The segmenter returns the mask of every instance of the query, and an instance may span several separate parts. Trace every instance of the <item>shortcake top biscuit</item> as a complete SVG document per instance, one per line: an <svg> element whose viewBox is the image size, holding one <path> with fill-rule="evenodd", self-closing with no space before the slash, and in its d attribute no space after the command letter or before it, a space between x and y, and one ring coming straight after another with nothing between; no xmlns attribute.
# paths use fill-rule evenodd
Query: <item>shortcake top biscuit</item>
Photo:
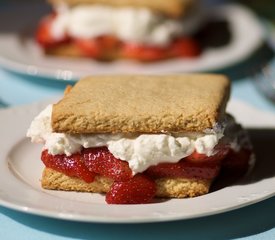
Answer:
<svg viewBox="0 0 275 240"><path fill-rule="evenodd" d="M111 6L116 7L131 7L144 8L148 8L154 11L157 11L166 15L173 17L179 17L183 15L185 15L196 0L47 0L54 5L61 4L65 4L71 6L73 6L83 4L98 4Z"/></svg>
<svg viewBox="0 0 275 240"><path fill-rule="evenodd" d="M149 133L172 132L181 132L190 131L201 132L206 129L211 128L220 120L224 113L225 108L229 95L229 81L224 75L212 75L202 74L200 75L176 75L154 76L139 75L105 76L100 76L88 77L79 81L64 97L61 101L54 105L52 116L52 127L55 132L74 133Z"/></svg>

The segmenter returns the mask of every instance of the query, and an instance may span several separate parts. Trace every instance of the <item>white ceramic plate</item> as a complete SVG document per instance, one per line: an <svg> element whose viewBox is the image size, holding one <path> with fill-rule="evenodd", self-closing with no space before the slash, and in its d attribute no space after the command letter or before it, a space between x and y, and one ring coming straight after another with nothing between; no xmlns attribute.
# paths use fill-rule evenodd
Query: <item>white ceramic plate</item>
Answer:
<svg viewBox="0 0 275 240"><path fill-rule="evenodd" d="M103 74L136 73L159 73L212 71L217 69L224 68L237 63L245 59L257 49L263 41L263 34L262 27L255 15L249 10L241 5L231 4L213 8L207 10L208 18L226 19L229 23L232 36L231 42L226 47L209 49L196 59L177 59L154 63L143 64L138 62L122 60L110 63L97 62L89 59L73 59L44 56L39 48L31 37L31 33L41 17L45 12L45 7L33 4L18 8L14 8L0 14L0 64L9 70L21 73L38 76L42 76L57 80L71 80L78 79L87 75ZM14 21L14 19L20 19L20 21Z"/></svg>
<svg viewBox="0 0 275 240"><path fill-rule="evenodd" d="M92 222L126 223L151 222L193 218L197 217L210 215L227 211L251 204L275 195L275 175L273 169L275 169L273 155L268 153L267 146L261 151L258 146L255 146L257 154L262 153L261 159L256 162L256 166L250 174L237 183L203 196L190 199L173 199L159 203L140 205L107 205L104 200L104 196L98 194L52 191L41 189L39 181L43 167L40 160L41 147L35 144L31 144L29 140L24 137L27 129L32 119L47 103L41 103L0 111L0 117L1 121L0 128L0 143L1 147L0 156L0 204L4 206L24 212L61 219ZM229 111L235 114L238 120L248 127L256 129L252 131L253 139L258 135L262 137L258 142L265 144L271 140L262 135L263 128L273 128L273 140L275 129L275 115L258 110L238 101L231 101L229 105Z"/></svg>

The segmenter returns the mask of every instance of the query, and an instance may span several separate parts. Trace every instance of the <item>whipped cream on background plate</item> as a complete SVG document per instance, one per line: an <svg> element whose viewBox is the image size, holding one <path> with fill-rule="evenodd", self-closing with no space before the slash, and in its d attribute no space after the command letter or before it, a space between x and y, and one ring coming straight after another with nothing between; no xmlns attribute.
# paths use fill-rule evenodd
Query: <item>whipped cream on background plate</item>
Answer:
<svg viewBox="0 0 275 240"><path fill-rule="evenodd" d="M51 30L52 36L56 39L62 39L67 34L72 37L79 38L93 38L105 35L110 35L115 36L122 41L157 46L164 46L168 44L176 37L193 33L199 27L201 20L201 15L198 10L193 12L190 15L179 19L174 19L166 17L158 13L153 12L146 8L141 8L123 7L117 8L100 5L82 5L69 8L65 5L56 6L57 17L54 19Z"/></svg>
<svg viewBox="0 0 275 240"><path fill-rule="evenodd" d="M128 162L131 169L134 174L145 171L148 167L164 162L175 163L181 159L192 154L195 150L199 153L209 156L215 154L215 147L223 136L223 128L218 128L214 130L210 130L203 134L197 133L175 134L101 134L74 134L54 133L51 126L52 105L50 105L40 113L33 121L26 135L31 138L32 142L44 144L44 148L52 155L63 154L69 156L74 153L80 152L83 147L85 148L106 146L111 153L117 158Z"/></svg>

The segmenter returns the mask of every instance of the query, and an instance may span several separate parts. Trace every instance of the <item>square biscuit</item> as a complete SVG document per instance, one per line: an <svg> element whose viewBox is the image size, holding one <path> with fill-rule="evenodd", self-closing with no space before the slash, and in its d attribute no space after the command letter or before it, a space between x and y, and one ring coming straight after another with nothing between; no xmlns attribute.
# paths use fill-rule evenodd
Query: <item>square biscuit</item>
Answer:
<svg viewBox="0 0 275 240"><path fill-rule="evenodd" d="M133 75L97 76L87 77L79 81L63 99L53 106L52 119L52 127L55 132L72 133L141 133L182 132L191 131L198 132L202 132L206 129L213 128L216 123L220 121L224 114L226 103L229 97L230 82L224 75L202 74L187 74L185 75L164 75L160 76L142 75Z"/></svg>
<svg viewBox="0 0 275 240"><path fill-rule="evenodd" d="M49 0L50 3L54 5L63 4L65 4L72 7L78 5L82 4L84 5L93 4L106 5L116 7L129 7L144 8L148 8L154 11L173 17L179 17L185 15L188 11L193 5L196 0Z"/></svg>

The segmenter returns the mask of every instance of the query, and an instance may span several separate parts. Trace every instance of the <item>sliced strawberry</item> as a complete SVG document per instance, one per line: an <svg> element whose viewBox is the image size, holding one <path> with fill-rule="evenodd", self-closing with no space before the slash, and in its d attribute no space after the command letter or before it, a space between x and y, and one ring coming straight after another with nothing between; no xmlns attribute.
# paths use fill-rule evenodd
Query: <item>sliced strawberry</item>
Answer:
<svg viewBox="0 0 275 240"><path fill-rule="evenodd" d="M182 38L175 40L168 49L167 51L168 56L173 57L195 57L199 55L201 51L197 42L194 40L190 38Z"/></svg>
<svg viewBox="0 0 275 240"><path fill-rule="evenodd" d="M96 39L98 40L98 41L102 47L106 50L112 50L118 47L121 43L116 37L112 36L102 36Z"/></svg>
<svg viewBox="0 0 275 240"><path fill-rule="evenodd" d="M83 157L85 165L91 172L93 172L97 173L106 177L109 177L117 181L125 181L129 180L132 176L132 172L130 168L129 167L128 162L119 160L112 155L106 147L102 147L98 148L92 148L84 149L83 152Z"/></svg>
<svg viewBox="0 0 275 240"><path fill-rule="evenodd" d="M55 17L55 14L51 14L43 18L39 24L39 25L36 32L36 40L39 44L45 48L49 48L61 43L68 41L68 37L64 36L64 38L58 40L54 38L53 37L50 30L51 28L52 23Z"/></svg>
<svg viewBox="0 0 275 240"><path fill-rule="evenodd" d="M147 169L146 174L147 175L153 178L177 177L192 178L208 179L212 179L218 175L220 168L220 164L214 163L194 163L188 162L184 160L182 160L177 163L165 163L159 164L156 166L152 166Z"/></svg>
<svg viewBox="0 0 275 240"><path fill-rule="evenodd" d="M190 155L185 158L183 158L187 161L192 162L218 162L225 158L229 151L230 147L227 145L219 145L215 147L215 149L216 153L214 155L210 156L209 157L204 154L201 154L195 151Z"/></svg>
<svg viewBox="0 0 275 240"><path fill-rule="evenodd" d="M55 170L63 173L68 176L73 177L78 177L82 179L87 182L91 182L94 180L95 174L89 171L87 167L84 164L80 153L77 153L70 156L62 155L54 155L49 154L47 150L42 151L41 159L47 168L51 168Z"/></svg>
<svg viewBox="0 0 275 240"><path fill-rule="evenodd" d="M99 58L102 54L103 49L102 49L100 44L99 43L96 39L75 39L74 42L76 45L81 51L83 55L83 56L95 58Z"/></svg>
<svg viewBox="0 0 275 240"><path fill-rule="evenodd" d="M112 186L110 191L106 194L106 202L109 204L135 204L150 203L154 197L156 192L156 187L154 181L147 177L147 176L141 174L137 174L139 175L136 175L128 181L126 182L114 182Z"/></svg>
<svg viewBox="0 0 275 240"><path fill-rule="evenodd" d="M121 53L123 57L135 59L143 61L153 61L171 57L194 57L199 55L201 51L197 42L194 40L190 38L180 38L171 43L172 44L166 47L158 47L144 46L136 44L125 43L122 48Z"/></svg>
<svg viewBox="0 0 275 240"><path fill-rule="evenodd" d="M83 56L97 58L102 58L102 57L110 55L112 52L116 51L119 46L120 42L114 37L110 36L101 36L103 37L99 37L91 39L75 39L74 42L78 48L79 48L83 55Z"/></svg>
<svg viewBox="0 0 275 240"><path fill-rule="evenodd" d="M136 44L129 43L125 43L122 47L121 52L122 57L139 60L142 61L152 61L164 59L166 55L165 53L165 49L160 48L156 47L143 46Z"/></svg>

